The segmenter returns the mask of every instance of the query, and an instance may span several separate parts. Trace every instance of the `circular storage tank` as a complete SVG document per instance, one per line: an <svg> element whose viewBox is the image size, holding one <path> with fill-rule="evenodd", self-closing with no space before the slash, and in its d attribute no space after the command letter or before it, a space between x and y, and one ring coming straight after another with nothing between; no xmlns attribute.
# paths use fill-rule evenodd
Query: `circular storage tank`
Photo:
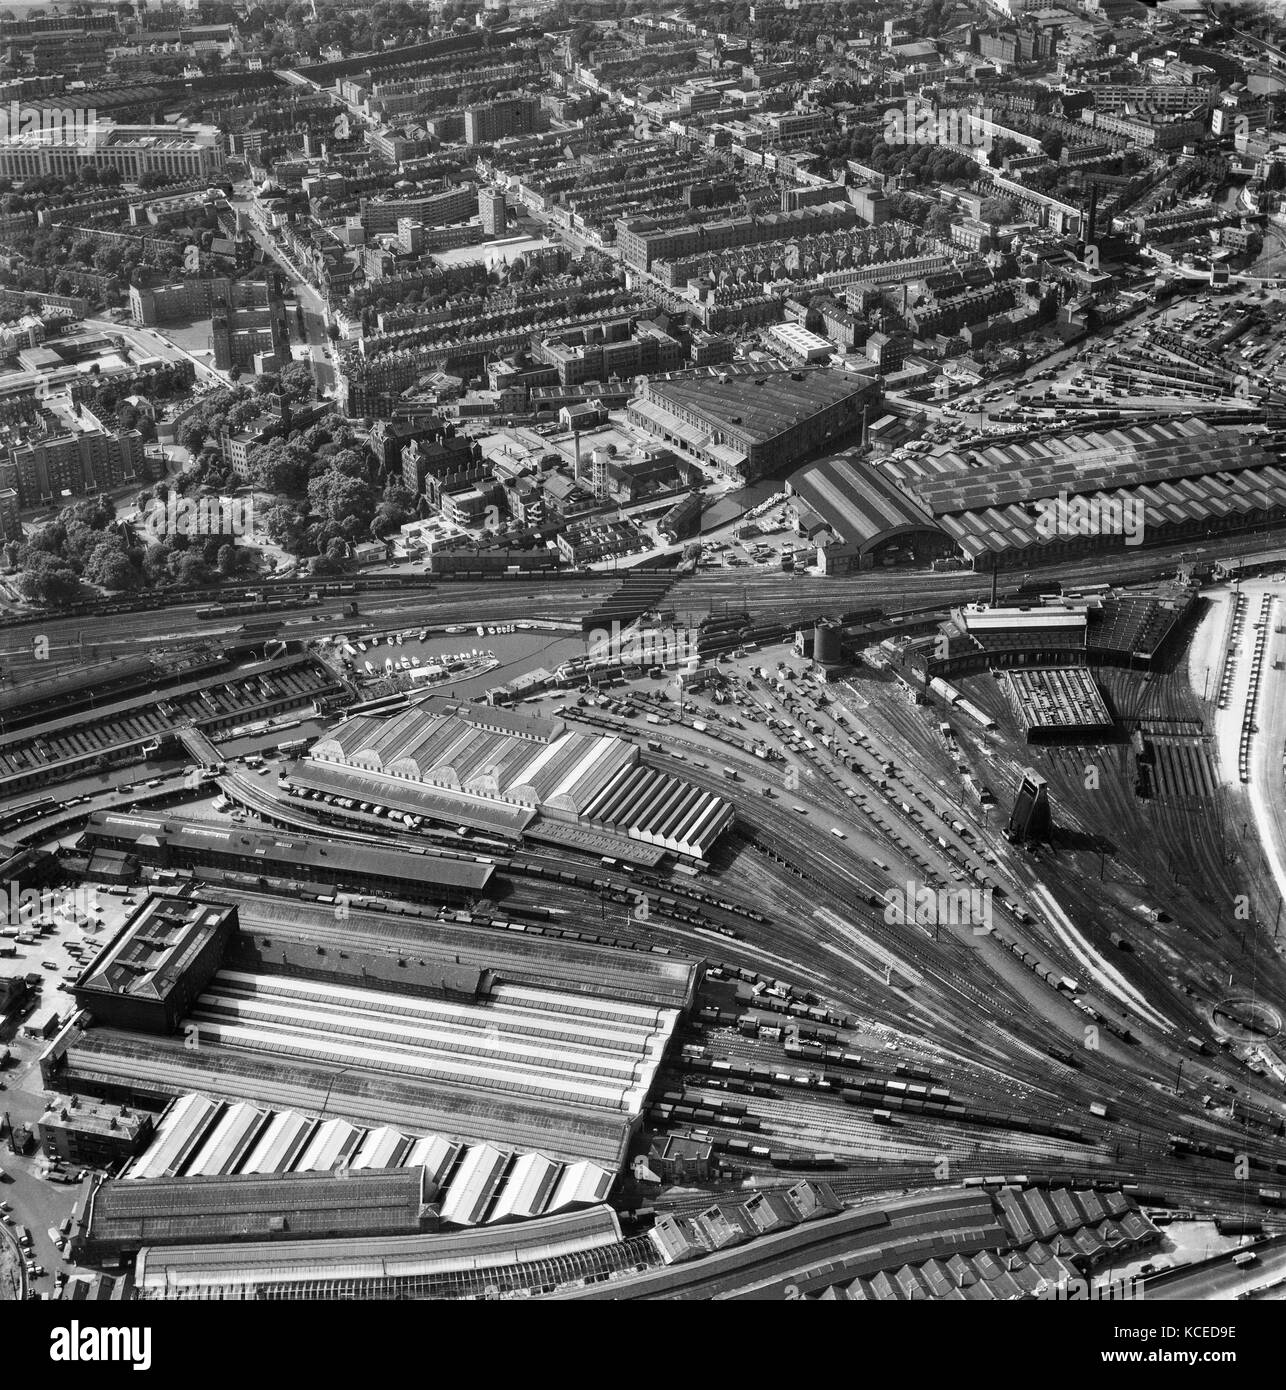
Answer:
<svg viewBox="0 0 1286 1390"><path fill-rule="evenodd" d="M842 627L838 622L825 621L816 623L814 634L814 661L825 666L836 666L842 664Z"/></svg>

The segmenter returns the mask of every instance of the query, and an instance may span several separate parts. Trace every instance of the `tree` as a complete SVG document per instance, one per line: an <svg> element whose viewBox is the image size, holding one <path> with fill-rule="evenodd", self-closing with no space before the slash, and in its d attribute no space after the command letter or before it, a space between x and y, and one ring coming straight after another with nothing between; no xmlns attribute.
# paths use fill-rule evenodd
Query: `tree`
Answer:
<svg viewBox="0 0 1286 1390"><path fill-rule="evenodd" d="M255 448L250 459L255 487L278 496L302 494L307 486L309 463L306 451L291 443L277 439Z"/></svg>
<svg viewBox="0 0 1286 1390"><path fill-rule="evenodd" d="M163 543L155 543L147 546L144 551L142 562L142 569L145 580L150 585L157 585L165 582L169 576L169 561L171 553L170 547Z"/></svg>
<svg viewBox="0 0 1286 1390"><path fill-rule="evenodd" d="M117 591L138 588L140 581L139 571L131 564L122 544L116 538L115 543L106 540L97 546L86 563L83 577L88 582L109 590Z"/></svg>
<svg viewBox="0 0 1286 1390"><path fill-rule="evenodd" d="M306 360L295 360L283 369L280 376L280 390L290 399L304 399L311 393L314 383L314 378L311 363Z"/></svg>
<svg viewBox="0 0 1286 1390"><path fill-rule="evenodd" d="M194 457L198 456L208 437L207 431L204 425L198 422L193 422L185 427L180 437L179 443Z"/></svg>
<svg viewBox="0 0 1286 1390"><path fill-rule="evenodd" d="M1041 139L1041 147L1046 157L1052 161L1056 162L1060 159L1065 143L1062 135L1056 131L1049 131Z"/></svg>
<svg viewBox="0 0 1286 1390"><path fill-rule="evenodd" d="M952 221L951 213L945 207L939 206L932 209L926 218L924 226L927 233L942 240L949 238Z"/></svg>
<svg viewBox="0 0 1286 1390"><path fill-rule="evenodd" d="M979 220L990 226L1002 225L1013 220L1016 209L1014 201L1008 197L994 196L982 200L979 212Z"/></svg>
<svg viewBox="0 0 1286 1390"><path fill-rule="evenodd" d="M199 587L209 582L210 571L201 554L190 550L171 552L168 567L171 577L181 587Z"/></svg>
<svg viewBox="0 0 1286 1390"><path fill-rule="evenodd" d="M297 503L282 501L269 506L263 517L264 531L270 540L292 554L298 555L306 553L308 521L307 511Z"/></svg>
<svg viewBox="0 0 1286 1390"><path fill-rule="evenodd" d="M70 565L60 558L36 551L25 558L18 586L23 598L32 603L55 606L71 603L80 595L80 582Z"/></svg>
<svg viewBox="0 0 1286 1390"><path fill-rule="evenodd" d="M373 517L375 508L370 486L361 480L336 472L329 471L308 484L308 496L314 512L323 520L338 526L349 539L366 532Z"/></svg>

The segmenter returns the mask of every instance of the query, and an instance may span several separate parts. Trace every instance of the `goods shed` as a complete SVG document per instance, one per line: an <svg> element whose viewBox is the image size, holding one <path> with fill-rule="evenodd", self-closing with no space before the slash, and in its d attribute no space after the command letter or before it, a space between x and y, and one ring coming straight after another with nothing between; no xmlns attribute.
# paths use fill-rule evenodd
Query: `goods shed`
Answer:
<svg viewBox="0 0 1286 1390"><path fill-rule="evenodd" d="M898 562L921 562L954 552L954 543L922 505L901 490L885 475L851 455L843 454L806 465L788 478L787 490L802 500L822 520L834 539L828 542L818 541L819 563L824 573L840 573Z"/></svg>

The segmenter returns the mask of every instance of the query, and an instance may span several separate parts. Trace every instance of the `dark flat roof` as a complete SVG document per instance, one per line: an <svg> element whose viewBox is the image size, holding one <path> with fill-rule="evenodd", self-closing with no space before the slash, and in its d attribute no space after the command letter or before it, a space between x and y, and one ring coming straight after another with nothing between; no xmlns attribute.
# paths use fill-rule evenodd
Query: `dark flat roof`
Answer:
<svg viewBox="0 0 1286 1390"><path fill-rule="evenodd" d="M108 812L95 812L90 818L86 834L141 843L167 843L178 851L201 852L260 860L266 864L282 863L304 867L342 882L346 874L367 874L383 878L415 880L482 892L493 877L494 865L417 854L302 835L228 828L174 817L154 818Z"/></svg>
<svg viewBox="0 0 1286 1390"><path fill-rule="evenodd" d="M827 369L792 372L769 372L758 376L738 375L721 379L718 375L654 380L648 387L649 396L666 407L691 411L721 428L755 442L766 442L830 407L870 392L874 379Z"/></svg>
<svg viewBox="0 0 1286 1390"><path fill-rule="evenodd" d="M89 1245L135 1246L200 1241L329 1236L333 1237L408 1234L420 1231L424 1168L410 1168L350 1170L339 1176L328 1172L105 1181L95 1192L89 1205L86 1240Z"/></svg>
<svg viewBox="0 0 1286 1390"><path fill-rule="evenodd" d="M89 974L77 982L77 989L163 1000L214 934L236 911L224 903L151 895L129 918L105 950L99 954Z"/></svg>

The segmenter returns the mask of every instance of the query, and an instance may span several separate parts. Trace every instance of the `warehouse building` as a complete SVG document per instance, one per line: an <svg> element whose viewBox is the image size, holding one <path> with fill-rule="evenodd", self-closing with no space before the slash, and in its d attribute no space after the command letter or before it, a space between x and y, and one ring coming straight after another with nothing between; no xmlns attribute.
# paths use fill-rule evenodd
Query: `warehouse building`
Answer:
<svg viewBox="0 0 1286 1390"><path fill-rule="evenodd" d="M1083 666L1067 669L1010 670L1007 678L1008 692L1028 742L1066 741L1076 739L1103 740L1112 727L1112 718L1091 674Z"/></svg>
<svg viewBox="0 0 1286 1390"><path fill-rule="evenodd" d="M486 1145L508 1155L533 1151L568 1167L585 1161L613 1175L623 1160L680 1016L678 1010L559 990L492 981L483 997L468 1002L381 987L362 972L343 985L299 973L265 974L223 969L186 1019L202 1044L195 1050L174 1039L98 1026L69 1038L55 1066L41 1069L46 1084L153 1105L184 1095L162 1118L154 1144L134 1162L130 1177L179 1176L195 1171L323 1170L359 1161L371 1141L366 1130L391 1126L404 1136L442 1136L457 1144ZM327 1111L332 1117L314 1126L268 1120L266 1111ZM568 1193L598 1179L586 1173L547 1175ZM390 1154L399 1148L384 1136L374 1142ZM476 1204L452 1209L462 1215L486 1210ZM498 1166L482 1188L505 1173Z"/></svg>
<svg viewBox="0 0 1286 1390"><path fill-rule="evenodd" d="M838 574L898 563L924 563L956 551L956 544L915 499L899 489L882 471L862 462L854 454L842 454L805 465L789 477L786 491L797 497L824 522L827 530L816 537L819 566L823 574Z"/></svg>
<svg viewBox="0 0 1286 1390"><path fill-rule="evenodd" d="M294 654L235 666L207 649L188 661L172 660L168 669L180 679L153 688L136 667L128 676L120 698L111 699L112 671L102 672L109 699L105 703L94 682L88 691L69 686L61 704L54 682L42 686L40 704L48 719L5 719L5 732L0 735L0 797L134 757L139 749L180 730L192 728L212 733L305 707L341 689L338 678L313 654Z"/></svg>
<svg viewBox="0 0 1286 1390"><path fill-rule="evenodd" d="M199 1094L186 1094L168 1105L157 1124L153 1140L129 1167L125 1175L134 1179L173 1177L184 1172L211 1132L224 1108L220 1102Z"/></svg>
<svg viewBox="0 0 1286 1390"><path fill-rule="evenodd" d="M483 998L472 1002L427 998L294 977L221 970L188 1017L197 1025L203 1048L231 1048L282 1059L327 1060L393 1076L420 1077L437 1085L544 1098L568 1106L588 1106L632 1117L640 1112L677 1020L676 1012L603 999L595 1001L515 984L493 983ZM330 1135L319 1142L335 1145L342 1157L343 1138Z"/></svg>
<svg viewBox="0 0 1286 1390"><path fill-rule="evenodd" d="M897 486L923 507L977 570L1071 560L1090 554L1277 526L1286 522L1286 472L1262 444L1194 418L993 446L964 455L952 452L889 463L884 469Z"/></svg>
<svg viewBox="0 0 1286 1390"><path fill-rule="evenodd" d="M1167 580L1148 591L1110 591L1085 595L1045 596L1022 607L971 605L956 611L932 638L933 655L926 660L930 675L962 675L998 667L1115 665L1146 669L1161 660L1179 638L1199 596L1199 587L1186 580Z"/></svg>
<svg viewBox="0 0 1286 1390"><path fill-rule="evenodd" d="M236 908L221 903L150 895L98 954L95 960L76 982L74 996L79 1006L90 1011L98 1023L144 1032L171 1033L212 978L238 925Z"/></svg>
<svg viewBox="0 0 1286 1390"><path fill-rule="evenodd" d="M430 1207L423 1168L353 1172L166 1178L142 1182L105 1180L91 1187L73 1245L76 1254L94 1259L135 1253L147 1246L182 1244L193 1241L288 1240L302 1238L356 1239L381 1235L405 1235L436 1228L436 1214Z"/></svg>
<svg viewBox="0 0 1286 1390"><path fill-rule="evenodd" d="M489 797L467 794L455 789L444 789L355 767L307 758L292 764L287 774L292 794L312 791L357 802L380 806L455 829L461 826L481 834L513 841L520 840L538 814L527 805L511 805ZM325 804L315 802L308 808L313 815L336 816L336 812Z"/></svg>
<svg viewBox="0 0 1286 1390"><path fill-rule="evenodd" d="M543 819L603 830L683 855L705 859L735 815L728 800L641 765L638 746L619 737L572 729L562 719L527 715L499 706L464 704L434 697L392 719L372 716L347 720L330 738L317 740L309 757L319 768L331 764L361 769L396 792L411 783L446 790L466 808L482 803L538 811Z"/></svg>
<svg viewBox="0 0 1286 1390"><path fill-rule="evenodd" d="M496 980L687 1012L693 1008L701 973L701 964L689 955L623 951L591 942L505 931L459 919L426 939L421 919L350 904L341 929L329 907L321 903L229 889L225 896L237 904L242 931L229 964L253 974L272 970L283 957L302 971L309 956L308 975L320 976L322 966L342 949L349 978L375 978L379 988L392 989L394 977L408 977L417 993L454 997L450 991L431 989L431 980L469 972L477 987L468 989L466 999L476 999L492 980ZM387 964L381 972L375 965L381 954Z"/></svg>
<svg viewBox="0 0 1286 1390"><path fill-rule="evenodd" d="M610 1207L599 1205L588 1210L563 1212L519 1225L494 1226L442 1235L424 1234L400 1237L230 1243L212 1245L150 1246L139 1253L134 1281L141 1299L201 1299L286 1297L322 1300L365 1298L480 1298L495 1290L533 1293L555 1283L575 1281L650 1262L645 1240L623 1241L618 1219Z"/></svg>
<svg viewBox="0 0 1286 1390"><path fill-rule="evenodd" d="M680 1019L691 1009L701 968L695 959L621 950L353 906L342 920L317 903L230 888L240 927L221 966L170 1036L104 1025L66 1032L40 1059L47 1088L123 1100L133 1108L164 1109L154 1141L129 1169L131 1179L424 1165L449 1197L442 1219L459 1224L521 1218L600 1199L622 1163ZM487 1147L503 1158L465 1153L470 1147Z"/></svg>
<svg viewBox="0 0 1286 1390"><path fill-rule="evenodd" d="M860 431L868 412L879 404L879 380L825 368L744 375L716 369L648 380L628 408L629 419L679 451L735 481L748 482L776 474Z"/></svg>
<svg viewBox="0 0 1286 1390"><path fill-rule="evenodd" d="M96 811L90 818L79 848L120 850L131 854L144 863L173 868L209 867L220 871L314 882L382 893L410 900L446 903L473 901L485 894L494 872L492 864L402 853L394 850L305 836L227 829L173 817L159 818Z"/></svg>

